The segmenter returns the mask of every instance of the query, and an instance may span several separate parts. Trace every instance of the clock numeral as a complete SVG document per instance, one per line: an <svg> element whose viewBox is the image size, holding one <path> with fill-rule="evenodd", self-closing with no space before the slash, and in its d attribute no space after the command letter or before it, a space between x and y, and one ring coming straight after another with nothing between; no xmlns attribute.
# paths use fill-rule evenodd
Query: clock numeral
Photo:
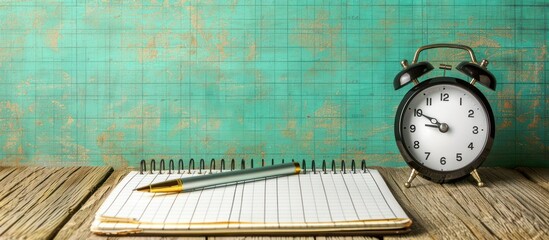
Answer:
<svg viewBox="0 0 549 240"><path fill-rule="evenodd" d="M410 132L414 133L416 130L416 126L414 125L410 125Z"/></svg>
<svg viewBox="0 0 549 240"><path fill-rule="evenodd" d="M414 116L418 117L422 117L423 116L422 111L422 109L414 109Z"/></svg>
<svg viewBox="0 0 549 240"><path fill-rule="evenodd" d="M462 161L463 160L462 155L462 153L457 153L456 156L456 161Z"/></svg>
<svg viewBox="0 0 549 240"><path fill-rule="evenodd" d="M474 111L473 110L469 110L468 113L468 117L470 118L474 118Z"/></svg>
<svg viewBox="0 0 549 240"><path fill-rule="evenodd" d="M427 106L431 106L432 104L432 98L426 98L426 104Z"/></svg>
<svg viewBox="0 0 549 240"><path fill-rule="evenodd" d="M479 131L478 126L473 126L473 130L472 133L474 134L478 134L479 133L478 129Z"/></svg>
<svg viewBox="0 0 549 240"><path fill-rule="evenodd" d="M446 163L446 158L444 157L443 156L440 160L440 164L443 165L447 164Z"/></svg>
<svg viewBox="0 0 549 240"><path fill-rule="evenodd" d="M472 142L468 145L468 149L469 147L472 151L474 149L473 142Z"/></svg>
<svg viewBox="0 0 549 240"><path fill-rule="evenodd" d="M418 141L414 141L414 146L413 144L414 149L419 149L420 145L419 146L420 142Z"/></svg>
<svg viewBox="0 0 549 240"><path fill-rule="evenodd" d="M440 96L440 100L443 101L449 101L449 94L447 93L441 93Z"/></svg>
<svg viewBox="0 0 549 240"><path fill-rule="evenodd" d="M460 98L460 106L462 106L462 98Z"/></svg>
<svg viewBox="0 0 549 240"><path fill-rule="evenodd" d="M430 156L431 152L423 152L427 155L426 156L425 160L428 160L429 156Z"/></svg>

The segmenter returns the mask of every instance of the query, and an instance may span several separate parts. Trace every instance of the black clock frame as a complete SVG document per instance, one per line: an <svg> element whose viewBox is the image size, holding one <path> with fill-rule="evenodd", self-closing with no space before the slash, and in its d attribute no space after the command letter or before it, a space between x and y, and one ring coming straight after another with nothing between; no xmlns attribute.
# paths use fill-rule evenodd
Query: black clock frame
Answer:
<svg viewBox="0 0 549 240"><path fill-rule="evenodd" d="M484 94L473 85L461 79L450 77L436 77L421 82L408 91L399 105L396 114L394 128L396 143L399 150L404 159L409 166L419 172L420 176L431 181L441 183L459 179L468 175L474 170L478 168L486 159L492 147L495 135L495 126L493 113L489 103ZM472 162L460 169L449 171L439 171L428 168L416 161L405 146L402 134L402 118L406 108L410 102L418 93L427 88L441 84L445 84L457 86L469 92L478 99L487 113L489 118L489 127L488 138L480 154Z"/></svg>

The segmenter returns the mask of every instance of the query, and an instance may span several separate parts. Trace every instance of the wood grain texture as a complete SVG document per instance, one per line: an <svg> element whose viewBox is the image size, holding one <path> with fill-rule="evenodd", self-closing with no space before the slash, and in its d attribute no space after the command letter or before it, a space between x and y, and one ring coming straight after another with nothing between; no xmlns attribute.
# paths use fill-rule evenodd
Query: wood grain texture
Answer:
<svg viewBox="0 0 549 240"><path fill-rule="evenodd" d="M47 239L52 238L74 213L105 179L112 169L108 167L75 167L55 168L33 167L21 167L13 168L1 168L0 173L0 237L9 239L16 238Z"/></svg>
<svg viewBox="0 0 549 240"><path fill-rule="evenodd" d="M517 168L518 171L522 173L525 177L541 186L545 189L549 191L549 168Z"/></svg>
<svg viewBox="0 0 549 240"><path fill-rule="evenodd" d="M251 236L247 237L241 236L243 237L209 237L206 239L211 240L228 240L226 239L237 240L313 240L316 238L312 237L285 237L279 236L275 237L261 236Z"/></svg>
<svg viewBox="0 0 549 240"><path fill-rule="evenodd" d="M99 236L94 234L90 231L90 227L96 212L112 190L132 169L123 169L121 170L115 170L104 183L71 218L59 232L55 237L55 239L72 239L76 240L83 239L113 239L126 238L128 237L105 236ZM177 239L177 237L154 237L140 236L139 240L155 239L164 240ZM193 239L206 239L199 237L197 238L190 238Z"/></svg>
<svg viewBox="0 0 549 240"><path fill-rule="evenodd" d="M410 238L435 239L543 239L549 238L549 209L549 193L541 187L527 179L520 173L514 170L496 168L492 169L480 169L479 173L487 186L480 188L476 187L475 183L470 177L454 183L438 184L419 178L412 183L412 187L407 189L403 185L409 175L409 169L397 169L381 168L380 171L388 184L399 201L411 216L414 222L412 233L407 235L386 237L386 239L406 239Z"/></svg>
<svg viewBox="0 0 549 240"><path fill-rule="evenodd" d="M314 238L317 240L374 240L379 239L379 238L368 236L347 236L349 237L344 236L338 237L336 236L332 237L328 237L318 236Z"/></svg>
<svg viewBox="0 0 549 240"><path fill-rule="evenodd" d="M208 237L208 239L215 240L237 239L242 240L315 240L313 239L320 240L375 240L379 238L369 237L354 236L352 237L325 237L321 236L311 237L270 237L266 236L264 237L258 236L254 236L256 237Z"/></svg>

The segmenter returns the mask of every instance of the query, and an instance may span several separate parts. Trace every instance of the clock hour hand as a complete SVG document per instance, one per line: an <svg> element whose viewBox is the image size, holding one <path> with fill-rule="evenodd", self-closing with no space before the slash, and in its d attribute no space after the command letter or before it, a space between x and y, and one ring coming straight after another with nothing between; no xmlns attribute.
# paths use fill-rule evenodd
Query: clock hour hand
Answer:
<svg viewBox="0 0 549 240"><path fill-rule="evenodd" d="M444 133L448 131L449 129L449 128L448 124L444 123L440 123L436 118L430 117L424 114L421 115L425 117L433 124L425 124L425 126L429 127L433 127L438 128L440 132Z"/></svg>

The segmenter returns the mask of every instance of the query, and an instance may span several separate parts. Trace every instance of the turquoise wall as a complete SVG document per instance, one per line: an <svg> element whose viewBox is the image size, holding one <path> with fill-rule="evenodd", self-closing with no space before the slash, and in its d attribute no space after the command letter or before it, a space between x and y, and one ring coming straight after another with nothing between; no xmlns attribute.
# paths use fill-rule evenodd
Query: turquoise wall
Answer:
<svg viewBox="0 0 549 240"><path fill-rule="evenodd" d="M547 55L549 6L546 1L386 1L202 1L3 1L0 5L0 157L2 165L111 165L115 167L136 166L141 159L237 158L256 159L366 159L369 165L405 166L394 143L393 124L396 107L409 87L394 92L391 80L401 68L399 62L404 58L411 60L416 49L422 45L444 42L459 43L473 47L478 58L490 60L489 68L498 80L497 92L482 88L495 111L497 132L493 150L485 166L549 166ZM454 50L430 50L420 57L436 65L440 63L455 64L467 59L466 53ZM446 74L464 78L454 70ZM442 75L440 69L429 76Z"/></svg>

